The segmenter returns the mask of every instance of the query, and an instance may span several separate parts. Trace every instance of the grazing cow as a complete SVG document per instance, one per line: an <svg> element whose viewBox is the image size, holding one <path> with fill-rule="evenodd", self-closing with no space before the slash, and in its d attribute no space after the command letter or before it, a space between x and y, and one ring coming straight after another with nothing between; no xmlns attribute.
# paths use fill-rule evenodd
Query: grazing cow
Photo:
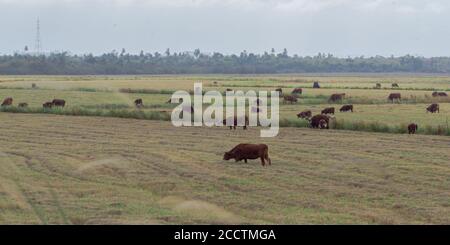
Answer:
<svg viewBox="0 0 450 245"><path fill-rule="evenodd" d="M290 95L286 95L288 96L284 96L284 98L283 98L285 103L288 102L292 103L291 104L295 103L299 102L298 101L297 97Z"/></svg>
<svg viewBox="0 0 450 245"><path fill-rule="evenodd" d="M282 96L283 92L282 93L282 88L277 88L275 91L279 92L279 95Z"/></svg>
<svg viewBox="0 0 450 245"><path fill-rule="evenodd" d="M392 83L392 88L399 88L399 85L396 83Z"/></svg>
<svg viewBox="0 0 450 245"><path fill-rule="evenodd" d="M139 98L134 101L135 106L139 108L143 106L143 102L141 98Z"/></svg>
<svg viewBox="0 0 450 245"><path fill-rule="evenodd" d="M329 120L330 118L326 115L319 114L312 117L310 121L310 127L313 128L321 128L321 122L323 119L326 123L326 127L324 128L328 129L329 127ZM323 125L323 122L322 123Z"/></svg>
<svg viewBox="0 0 450 245"><path fill-rule="evenodd" d="M265 166L265 160L267 160L269 165L271 165L271 160L269 157L268 150L268 146L265 144L239 144L229 151L224 154L223 160L226 160L235 159L236 162L243 160L244 160L246 164L248 159L256 159L260 158L262 166Z"/></svg>
<svg viewBox="0 0 450 245"><path fill-rule="evenodd" d="M427 112L429 112L433 113L438 112L439 114L439 104L434 103L432 104L426 108Z"/></svg>
<svg viewBox="0 0 450 245"><path fill-rule="evenodd" d="M2 102L1 106L11 106L13 102L13 99L11 97L7 97L9 98L4 99L3 104Z"/></svg>
<svg viewBox="0 0 450 245"><path fill-rule="evenodd" d="M313 84L313 88L320 88L319 82L314 82Z"/></svg>
<svg viewBox="0 0 450 245"><path fill-rule="evenodd" d="M340 112L345 112L349 111L353 112L353 105L345 105L340 108Z"/></svg>
<svg viewBox="0 0 450 245"><path fill-rule="evenodd" d="M408 126L408 133L411 134L415 134L418 128L418 125L414 123L410 124Z"/></svg>
<svg viewBox="0 0 450 245"><path fill-rule="evenodd" d="M49 109L53 107L53 103L51 102L45 102L43 105L43 107L44 109L49 108Z"/></svg>
<svg viewBox="0 0 450 245"><path fill-rule="evenodd" d="M381 83L376 83L375 87L373 88L377 89L381 89Z"/></svg>
<svg viewBox="0 0 450 245"><path fill-rule="evenodd" d="M435 97L447 97L448 96L447 93L443 92L436 92L436 91L432 93L432 96Z"/></svg>
<svg viewBox="0 0 450 245"><path fill-rule="evenodd" d="M53 106L59 106L64 107L66 102L64 101L66 100L58 99L54 99L52 102Z"/></svg>
<svg viewBox="0 0 450 245"><path fill-rule="evenodd" d="M342 93L338 94L332 94L329 99L329 102L334 102L343 100L345 96L345 93Z"/></svg>
<svg viewBox="0 0 450 245"><path fill-rule="evenodd" d="M295 88L292 92L292 94L302 94L302 88Z"/></svg>
<svg viewBox="0 0 450 245"><path fill-rule="evenodd" d="M236 127L239 126L243 126L243 129L246 130L248 125L249 125L249 120L247 116L241 117L238 118L235 114L234 119L232 118L231 117L223 120L223 125L228 126L229 126L230 130L234 128L235 131L236 129Z"/></svg>
<svg viewBox="0 0 450 245"><path fill-rule="evenodd" d="M225 90L229 92L234 91L232 89L228 88Z"/></svg>
<svg viewBox="0 0 450 245"><path fill-rule="evenodd" d="M297 117L300 118L304 119L308 119L312 116L312 112L309 110L305 110L307 111L303 111L297 114Z"/></svg>
<svg viewBox="0 0 450 245"><path fill-rule="evenodd" d="M388 96L388 100L392 101L393 104L394 100L400 101L401 99L401 94L399 93L392 93Z"/></svg>
<svg viewBox="0 0 450 245"><path fill-rule="evenodd" d="M28 107L28 104L26 103L20 103L19 102L18 107L23 108Z"/></svg>
<svg viewBox="0 0 450 245"><path fill-rule="evenodd" d="M322 113L320 114L334 114L335 112L335 108L333 107L328 107L330 108L326 108L320 112Z"/></svg>

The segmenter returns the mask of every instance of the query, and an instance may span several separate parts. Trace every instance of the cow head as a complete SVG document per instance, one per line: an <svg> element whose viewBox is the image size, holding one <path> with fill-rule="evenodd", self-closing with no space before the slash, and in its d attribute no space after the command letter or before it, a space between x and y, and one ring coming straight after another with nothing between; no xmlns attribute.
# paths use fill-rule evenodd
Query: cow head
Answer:
<svg viewBox="0 0 450 245"><path fill-rule="evenodd" d="M224 160L229 160L235 157L234 156L233 154L229 152L225 152L223 159Z"/></svg>

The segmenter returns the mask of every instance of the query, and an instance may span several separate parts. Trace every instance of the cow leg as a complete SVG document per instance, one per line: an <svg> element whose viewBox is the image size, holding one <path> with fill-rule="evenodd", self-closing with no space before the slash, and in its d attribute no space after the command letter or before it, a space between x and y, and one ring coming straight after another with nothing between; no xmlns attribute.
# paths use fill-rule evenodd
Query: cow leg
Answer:
<svg viewBox="0 0 450 245"><path fill-rule="evenodd" d="M247 159L244 159L245 163L247 163Z"/></svg>
<svg viewBox="0 0 450 245"><path fill-rule="evenodd" d="M262 166L265 166L264 156L261 156L261 162Z"/></svg>
<svg viewBox="0 0 450 245"><path fill-rule="evenodd" d="M247 128L246 124L245 126L244 124L243 129L246 130Z"/></svg>
<svg viewBox="0 0 450 245"><path fill-rule="evenodd" d="M268 153L266 150L265 155L266 156L264 156L267 161L268 161L269 165L271 165L271 161L268 155Z"/></svg>

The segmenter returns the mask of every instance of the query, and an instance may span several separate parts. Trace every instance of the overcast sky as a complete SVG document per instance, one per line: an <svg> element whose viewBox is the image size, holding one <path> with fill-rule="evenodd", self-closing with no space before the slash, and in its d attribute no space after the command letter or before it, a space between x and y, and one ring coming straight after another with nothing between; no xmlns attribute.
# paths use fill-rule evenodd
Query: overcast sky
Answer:
<svg viewBox="0 0 450 245"><path fill-rule="evenodd" d="M290 54L313 55L319 52L331 53L341 57L350 56L395 55L450 56L450 1L446 0L0 0L0 54L23 50L26 44L33 50L35 45L36 33L36 20L39 16L41 23L41 37L44 50L48 51L63 50L79 54L92 53L96 54L124 48L130 53L164 51L167 47L174 51L190 51L198 48L206 52L238 53L243 50L259 53L275 48L278 53L286 47Z"/></svg>

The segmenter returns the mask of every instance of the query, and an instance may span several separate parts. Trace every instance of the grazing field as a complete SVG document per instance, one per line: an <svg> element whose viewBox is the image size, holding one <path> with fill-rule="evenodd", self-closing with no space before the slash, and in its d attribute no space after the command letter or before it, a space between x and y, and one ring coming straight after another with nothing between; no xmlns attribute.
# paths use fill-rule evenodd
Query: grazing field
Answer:
<svg viewBox="0 0 450 245"><path fill-rule="evenodd" d="M121 223L158 224L210 224L214 223L301 224L450 224L450 177L450 137L419 135L396 135L347 131L282 128L277 138L259 138L259 129L231 131L225 128L174 127L168 122L110 118L0 113L0 220L2 224L113 224ZM262 167L258 160L242 163L222 161L223 152L242 142L268 144L273 166Z"/></svg>
<svg viewBox="0 0 450 245"><path fill-rule="evenodd" d="M311 110L315 115L326 107L334 106L337 111L344 104L354 104L355 113L336 113L336 128L380 132L405 133L407 124L419 123L418 133L449 135L450 97L432 97L432 91L450 91L450 76L422 75L312 75L308 75L247 76L112 76L0 76L0 98L13 97L16 105L21 102L28 102L30 110L18 110L14 108L0 108L1 111L15 112L52 113L71 115L90 115L127 117L149 119L168 118L168 114L175 105L166 103L174 91L182 89L192 92L194 82L203 82L203 90L218 90L223 92L227 89L240 90L271 90L282 88L284 94L290 94L293 89L299 87L304 89L297 104L292 105L282 103L280 106L282 126L307 126L307 122L296 118L296 114L304 110ZM42 110L42 104L55 98L64 99L68 106L62 110ZM345 99L338 103L328 101L329 96L336 93L346 93ZM388 95L393 92L402 94L402 102L394 103L387 100ZM440 113L426 113L426 108L432 103L440 103ZM132 102L141 97L145 106L137 110ZM313 81L319 81L321 89L312 89ZM381 83L381 89L374 89L376 83ZM392 83L397 83L399 88L392 88ZM163 115L149 115L152 113L163 113Z"/></svg>

